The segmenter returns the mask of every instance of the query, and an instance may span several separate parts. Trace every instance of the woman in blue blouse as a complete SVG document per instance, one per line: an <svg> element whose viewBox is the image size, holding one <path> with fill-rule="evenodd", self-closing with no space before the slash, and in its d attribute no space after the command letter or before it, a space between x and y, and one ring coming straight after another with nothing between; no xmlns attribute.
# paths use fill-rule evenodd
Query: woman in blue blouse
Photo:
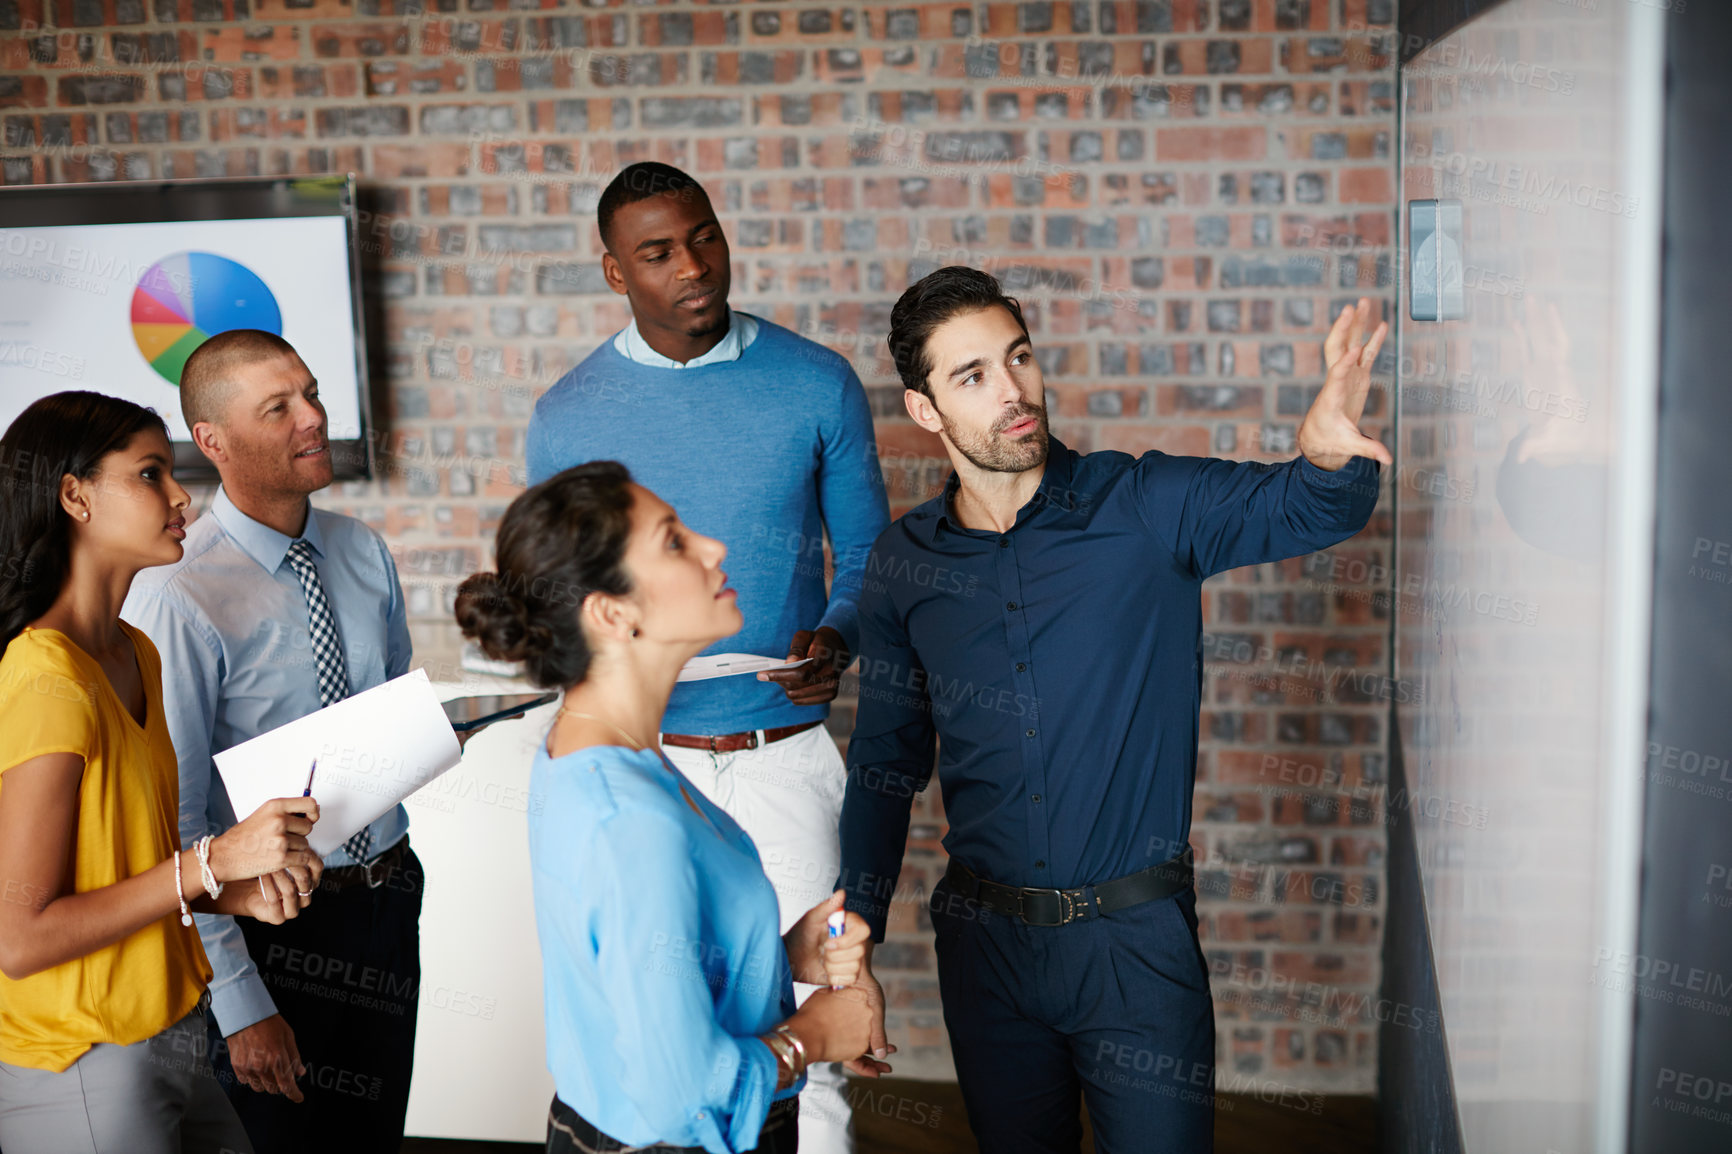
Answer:
<svg viewBox="0 0 1732 1154"><path fill-rule="evenodd" d="M530 844L537 922L544 969L548 1060L557 1087L547 1129L549 1154L628 1147L735 1154L795 1150L797 1095L807 1062L842 1061L871 1077L888 1068L866 1056L876 988L859 970L869 929L851 912L842 937L829 939L825 918L842 907L842 891L812 909L782 939L776 896L749 837L681 775L655 745L664 709L682 664L743 624L720 564L726 547L685 527L671 508L610 461L567 469L524 493L508 508L496 540L498 571L471 575L459 589L455 611L462 630L495 659L519 661L537 685L564 688L564 701L532 768ZM845 988L820 990L796 1010L792 979Z"/></svg>

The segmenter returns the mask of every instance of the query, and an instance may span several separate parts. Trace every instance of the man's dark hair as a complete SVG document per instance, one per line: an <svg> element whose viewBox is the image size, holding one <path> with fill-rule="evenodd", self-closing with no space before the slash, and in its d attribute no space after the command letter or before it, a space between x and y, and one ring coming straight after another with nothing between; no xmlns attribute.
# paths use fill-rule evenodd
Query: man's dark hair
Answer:
<svg viewBox="0 0 1732 1154"><path fill-rule="evenodd" d="M662 194L677 193L709 200L700 183L684 171L661 162L646 161L629 164L617 174L602 193L597 206L598 227L603 244L611 252L611 232L614 214L622 207Z"/></svg>
<svg viewBox="0 0 1732 1154"><path fill-rule="evenodd" d="M905 388L933 397L929 377L933 367L926 345L934 330L956 316L998 306L1007 309L1027 338L1028 330L1018 300L1004 294L996 278L985 272L955 265L938 268L907 289L893 306L887 342L897 370Z"/></svg>

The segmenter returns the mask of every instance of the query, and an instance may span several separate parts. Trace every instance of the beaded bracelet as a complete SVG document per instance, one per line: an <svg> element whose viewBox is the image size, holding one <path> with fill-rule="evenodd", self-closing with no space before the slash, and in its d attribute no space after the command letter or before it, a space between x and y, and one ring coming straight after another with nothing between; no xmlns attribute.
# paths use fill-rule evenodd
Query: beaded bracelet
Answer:
<svg viewBox="0 0 1732 1154"><path fill-rule="evenodd" d="M225 884L217 881L209 864L210 852L210 845L213 840L213 835L207 835L195 842L194 851L199 863L202 883L207 893L213 900L220 897Z"/></svg>
<svg viewBox="0 0 1732 1154"><path fill-rule="evenodd" d="M183 926L192 926L193 920L184 893L181 868L181 850L174 850L174 868L178 902L180 911L180 918Z"/></svg>

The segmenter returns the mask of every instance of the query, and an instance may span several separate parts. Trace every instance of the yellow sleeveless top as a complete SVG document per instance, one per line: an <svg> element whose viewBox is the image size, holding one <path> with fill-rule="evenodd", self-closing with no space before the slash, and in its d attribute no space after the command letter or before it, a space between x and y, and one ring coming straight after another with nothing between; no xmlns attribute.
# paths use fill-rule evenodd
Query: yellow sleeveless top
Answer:
<svg viewBox="0 0 1732 1154"><path fill-rule="evenodd" d="M74 892L89 892L144 872L179 849L177 762L163 712L160 657L147 636L122 622L135 647L146 700L146 725L140 726L114 692L99 664L63 634L51 629L27 629L11 641L0 658L0 797L8 770L43 754L72 753L84 757L75 836ZM131 1044L159 1033L194 1009L212 974L195 927L182 926L177 911L113 944L18 981L0 975L0 1061L59 1073L97 1043ZM0 898L30 902L43 896L11 893Z"/></svg>

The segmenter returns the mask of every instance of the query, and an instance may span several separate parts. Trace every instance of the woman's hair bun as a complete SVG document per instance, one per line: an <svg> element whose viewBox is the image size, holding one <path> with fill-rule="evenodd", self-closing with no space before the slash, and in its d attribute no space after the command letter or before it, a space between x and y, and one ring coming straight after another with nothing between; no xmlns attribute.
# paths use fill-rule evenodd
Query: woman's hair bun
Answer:
<svg viewBox="0 0 1732 1154"><path fill-rule="evenodd" d="M531 630L528 609L521 598L512 594L497 572L483 571L466 578L458 587L454 610L457 623L464 634L475 640L486 656L499 661L520 662L530 659Z"/></svg>
<svg viewBox="0 0 1732 1154"><path fill-rule="evenodd" d="M538 686L568 688L585 680L593 655L578 616L589 593L624 596L632 590L623 563L631 528L631 474L618 462L598 461L572 467L527 490L513 501L502 518L495 545L497 572L477 572L458 587L454 610L459 629L493 659L523 663L526 678Z"/></svg>

